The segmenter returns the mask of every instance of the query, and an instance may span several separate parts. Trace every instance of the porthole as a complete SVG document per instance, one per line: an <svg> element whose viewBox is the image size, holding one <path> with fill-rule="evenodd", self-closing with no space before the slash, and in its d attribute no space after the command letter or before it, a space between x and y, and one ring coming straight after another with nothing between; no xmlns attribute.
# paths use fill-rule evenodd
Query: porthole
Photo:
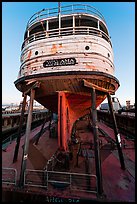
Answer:
<svg viewBox="0 0 137 204"><path fill-rule="evenodd" d="M86 46L85 49L88 50L91 48L88 46Z"/></svg>
<svg viewBox="0 0 137 204"><path fill-rule="evenodd" d="M108 52L108 57L110 57L110 54Z"/></svg>
<svg viewBox="0 0 137 204"><path fill-rule="evenodd" d="M37 52L36 50L35 55L38 55L38 51Z"/></svg>

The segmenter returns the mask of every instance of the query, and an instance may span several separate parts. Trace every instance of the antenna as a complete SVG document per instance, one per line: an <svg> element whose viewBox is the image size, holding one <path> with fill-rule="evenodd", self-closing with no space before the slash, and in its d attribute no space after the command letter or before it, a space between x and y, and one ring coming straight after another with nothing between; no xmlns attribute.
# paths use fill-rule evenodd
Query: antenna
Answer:
<svg viewBox="0 0 137 204"><path fill-rule="evenodd" d="M60 2L58 2L58 12L60 15Z"/></svg>
<svg viewBox="0 0 137 204"><path fill-rule="evenodd" d="M58 2L58 12L59 24L59 37L60 35L61 23L61 8L60 10L61 6L60 8L60 2Z"/></svg>

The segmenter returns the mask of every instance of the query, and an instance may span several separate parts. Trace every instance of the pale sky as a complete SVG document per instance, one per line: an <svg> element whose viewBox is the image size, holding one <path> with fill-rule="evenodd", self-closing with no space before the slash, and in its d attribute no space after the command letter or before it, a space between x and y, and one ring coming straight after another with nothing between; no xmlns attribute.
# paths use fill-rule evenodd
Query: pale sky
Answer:
<svg viewBox="0 0 137 204"><path fill-rule="evenodd" d="M82 4L87 4L94 7L100 11L103 15L107 23L108 28L111 38L113 47L114 57L115 72L114 76L120 81L120 88L116 92L115 96L119 98L119 100L122 105L126 105L126 100L130 100L132 105L135 101L135 2L85 2ZM22 99L22 94L15 88L14 82L17 78L18 73L20 66L20 62L21 46L23 42L23 38L27 22L32 15L38 11L42 10L44 8L52 8L58 6L58 2L2 2L2 104L8 104L15 103L19 104ZM61 2L61 5L68 5L82 2Z"/></svg>

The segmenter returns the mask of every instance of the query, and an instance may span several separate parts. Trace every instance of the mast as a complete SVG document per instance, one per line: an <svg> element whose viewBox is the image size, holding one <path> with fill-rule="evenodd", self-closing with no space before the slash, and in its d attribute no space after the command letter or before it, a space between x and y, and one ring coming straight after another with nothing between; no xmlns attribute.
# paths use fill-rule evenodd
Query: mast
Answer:
<svg viewBox="0 0 137 204"><path fill-rule="evenodd" d="M60 16L60 2L58 2L58 12Z"/></svg>
<svg viewBox="0 0 137 204"><path fill-rule="evenodd" d="M60 2L58 2L58 11L59 23L59 34L60 36L61 23L61 11Z"/></svg>

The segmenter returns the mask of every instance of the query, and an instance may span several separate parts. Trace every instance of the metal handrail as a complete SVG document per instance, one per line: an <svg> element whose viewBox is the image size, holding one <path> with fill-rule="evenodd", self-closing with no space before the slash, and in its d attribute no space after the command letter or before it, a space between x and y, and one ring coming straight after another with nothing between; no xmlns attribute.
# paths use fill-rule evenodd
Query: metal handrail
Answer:
<svg viewBox="0 0 137 204"><path fill-rule="evenodd" d="M49 171L45 170L36 170L26 169L24 177L24 186L42 187L47 188L48 190L48 185L49 183L56 184L67 184L71 190L79 191L83 191L95 193L98 193L97 176L93 174L83 174L68 172ZM74 180L78 177L78 180L83 177L90 177L88 178L94 177L96 180L96 190L94 190L80 189L80 186L79 185L77 189L75 184L75 189L73 184ZM40 173L42 177L43 178L40 184L38 184L36 179L33 181L30 180L27 184L26 175L27 177L27 172L31 172L31 176L33 175L32 172L35 172L40 179ZM67 176L69 176L64 178L67 178L68 179L64 181L62 177L63 177L62 175ZM59 175L60 175L62 176L58 178ZM81 182L82 186L81 187L83 187L83 182L82 184ZM56 179L54 177L55 175Z"/></svg>
<svg viewBox="0 0 137 204"><path fill-rule="evenodd" d="M108 41L112 47L111 41L109 35L108 35L104 32L103 31L93 27L82 26L78 26L76 27L71 27L54 29L47 31L43 32L45 31L38 32L29 36L30 37L26 38L22 45L22 46L21 50L22 49L28 44L38 40L49 38L62 36L75 35L79 34L84 35L95 35L99 37L101 37Z"/></svg>
<svg viewBox="0 0 137 204"><path fill-rule="evenodd" d="M14 184L15 186L17 183L17 170L13 168L9 168L3 167L2 170L2 183L10 184ZM14 176L12 180L10 177L10 174L11 176L13 172L14 173L13 176ZM5 180L4 176L6 173L7 171L7 175Z"/></svg>
<svg viewBox="0 0 137 204"><path fill-rule="evenodd" d="M93 174L86 174L67 172L50 171L44 170L38 170L26 169L25 173L24 174L24 186L42 187L47 188L48 190L48 185L49 183L60 184L68 184L71 190L79 191L83 191L95 193L98 193L97 176ZM79 179L78 180L83 177L90 177L88 178L94 177L96 180L96 190L90 190L77 188L73 186L73 179L74 177L74 181L78 175ZM17 185L17 170L13 168L2 168L2 183L8 184L12 184ZM35 181L33 184L33 181L29 181L28 184L26 180L27 172L31 172L31 176L34 171L38 177L39 177L41 173L42 179L41 184L37 184L37 181L35 177ZM65 182L62 178L62 175L69 176L65 178L69 179L66 181ZM14 179L13 177L11 180L10 175L14 175ZM4 173L5 175L7 171L7 175L5 179L4 177ZM59 175L61 175L61 177L58 178ZM54 178L55 175L56 178ZM53 177L51 177L52 175ZM80 187L79 185L78 187ZM83 188L83 185L82 186Z"/></svg>
<svg viewBox="0 0 137 204"><path fill-rule="evenodd" d="M74 5L61 6L60 9L60 14L62 15L66 14L83 13L87 13L95 16L101 19L106 24L105 20L103 16L97 9L92 6L83 4L72 4ZM29 20L27 24L27 26L26 30L30 28L34 23L39 22L39 21L50 17L57 16L59 15L59 11L57 7L55 8L42 9L41 11L35 13Z"/></svg>
<svg viewBox="0 0 137 204"><path fill-rule="evenodd" d="M13 134L11 135L4 140L2 142L2 149L4 149L16 139L17 135L18 134Z"/></svg>

